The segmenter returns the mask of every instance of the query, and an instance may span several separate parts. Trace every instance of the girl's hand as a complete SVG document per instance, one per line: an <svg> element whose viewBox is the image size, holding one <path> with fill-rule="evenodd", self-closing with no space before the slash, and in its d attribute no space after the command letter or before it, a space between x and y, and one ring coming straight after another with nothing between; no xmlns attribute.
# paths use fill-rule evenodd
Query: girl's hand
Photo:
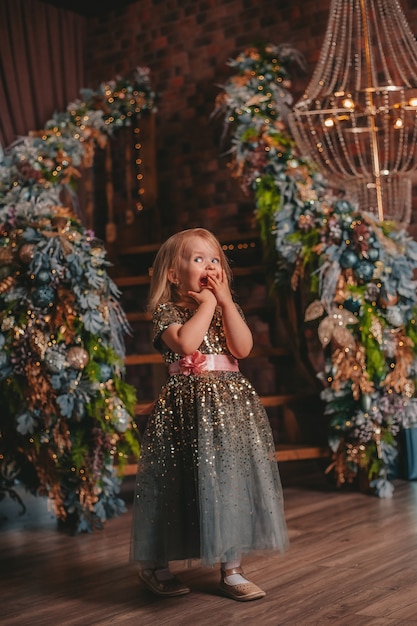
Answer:
<svg viewBox="0 0 417 626"><path fill-rule="evenodd" d="M222 270L220 277L215 273L208 273L207 278L207 289L211 290L216 298L218 305L222 307L226 306L232 302L232 296L226 274L225 270Z"/></svg>
<svg viewBox="0 0 417 626"><path fill-rule="evenodd" d="M204 303L213 304L215 307L217 303L216 297L212 290L208 287L201 290L201 292L197 292L189 291L188 294L197 304L199 306Z"/></svg>

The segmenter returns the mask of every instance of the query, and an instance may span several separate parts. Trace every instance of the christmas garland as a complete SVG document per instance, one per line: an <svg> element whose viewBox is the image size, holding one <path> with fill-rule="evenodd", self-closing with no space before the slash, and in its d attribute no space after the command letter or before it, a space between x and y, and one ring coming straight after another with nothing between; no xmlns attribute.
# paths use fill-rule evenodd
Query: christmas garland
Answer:
<svg viewBox="0 0 417 626"><path fill-rule="evenodd" d="M254 195L260 232L272 263L277 288L286 280L295 289L301 286L310 294L310 303L305 312L305 323L316 325L325 356L325 367L319 374L324 386L321 394L329 420L329 443L334 456L328 471L334 471L338 486L351 482L365 470L371 487L381 497L391 497L393 489L391 479L397 454L397 434L417 422L417 402L415 396L417 328L417 299L414 273L417 268L417 245L405 232L389 222L378 222L372 213L359 213L348 199L335 197L313 164L300 155L288 128L287 119L292 101L288 68L290 63L302 62L299 54L288 46L271 45L248 49L228 63L237 74L230 78L217 98L215 112L224 116L226 134L231 135L231 170L245 191Z"/></svg>
<svg viewBox="0 0 417 626"><path fill-rule="evenodd" d="M97 91L83 90L84 99L69 104L66 112L55 115L42 130L21 139L9 148L0 165L0 496L7 494L24 505L15 488L17 481L34 493L48 496L52 501L57 518L77 532L91 530L126 508L119 494L121 470L129 454L138 455L139 447L134 417L136 391L124 381L124 333L129 332L127 320L118 301L119 292L107 273L108 262L102 242L83 226L74 211L62 203L63 192L72 194L81 169L92 165L95 141L104 146L108 137L118 126L127 125L144 109L155 107L147 69L138 68L132 81L121 78L101 85Z"/></svg>

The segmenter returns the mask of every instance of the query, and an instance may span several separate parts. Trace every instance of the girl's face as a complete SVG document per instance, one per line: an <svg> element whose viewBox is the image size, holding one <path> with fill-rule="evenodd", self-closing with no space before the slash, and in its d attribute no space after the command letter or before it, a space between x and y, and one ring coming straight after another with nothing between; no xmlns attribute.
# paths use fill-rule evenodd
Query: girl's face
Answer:
<svg viewBox="0 0 417 626"><path fill-rule="evenodd" d="M178 272L172 277L179 281L179 286L180 292L185 293L189 291L200 292L203 288L207 286L207 278L209 275L220 279L222 271L221 262L218 250L213 244L198 236L191 237L186 246L182 257L180 261Z"/></svg>

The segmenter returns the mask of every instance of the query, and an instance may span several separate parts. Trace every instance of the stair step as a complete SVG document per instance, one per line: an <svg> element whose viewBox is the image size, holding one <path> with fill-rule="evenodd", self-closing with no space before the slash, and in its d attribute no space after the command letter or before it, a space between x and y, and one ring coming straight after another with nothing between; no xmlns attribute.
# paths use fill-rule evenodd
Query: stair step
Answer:
<svg viewBox="0 0 417 626"><path fill-rule="evenodd" d="M114 283L119 287L129 287L143 285L148 285L150 282L150 275L134 275L132 276L125 276L113 277ZM262 265L252 265L247 267L237 267L233 268L233 275L241 277L257 275L265 273L265 267Z"/></svg>
<svg viewBox="0 0 417 626"><path fill-rule="evenodd" d="M132 312L126 314L127 319L130 323L139 322L145 322L151 321L152 317L152 314L147 312Z"/></svg>
<svg viewBox="0 0 417 626"><path fill-rule="evenodd" d="M298 400L303 397L303 394L276 394L264 396L260 396L261 402L264 407L275 407L289 404Z"/></svg>
<svg viewBox="0 0 417 626"><path fill-rule="evenodd" d="M151 244L146 244L135 246L126 247L118 252L118 256L124 256L145 254L154 253L156 254L160 248L162 244L160 243L153 243Z"/></svg>
<svg viewBox="0 0 417 626"><path fill-rule="evenodd" d="M326 446L315 446L307 444L280 444L276 446L276 457L279 462L313 459L328 458L331 456L330 449Z"/></svg>
<svg viewBox="0 0 417 626"><path fill-rule="evenodd" d="M227 244L232 244L237 242L242 243L242 248L244 249L247 243L252 246L257 242L259 242L259 234L255 231L245 233L231 233L230 236L222 238L222 244L225 250L228 248ZM153 243L149 244L143 244L135 246L131 246L123 249L118 252L118 256L130 256L153 253L157 253L162 244L160 243Z"/></svg>
<svg viewBox="0 0 417 626"><path fill-rule="evenodd" d="M307 444L279 444L275 446L277 462L283 462L329 458L331 456L331 452L327 446L315 446ZM123 471L123 476L136 475L137 469L137 463L131 462L124 466Z"/></svg>
<svg viewBox="0 0 417 626"><path fill-rule="evenodd" d="M279 394L271 395L259 396L262 404L265 407L274 407L286 405L304 398L305 399L311 396L311 394L299 394ZM135 411L135 415L148 415L153 407L153 401L146 401L144 402L140 402L136 404Z"/></svg>
<svg viewBox="0 0 417 626"><path fill-rule="evenodd" d="M287 348L280 346L255 346L247 358L272 357L289 356L290 352Z"/></svg>
<svg viewBox="0 0 417 626"><path fill-rule="evenodd" d="M119 287L128 287L142 285L148 285L150 282L150 275L140 275L138 276L128 276L114 277L113 282Z"/></svg>
<svg viewBox="0 0 417 626"><path fill-rule="evenodd" d="M152 318L152 314L149 312L131 312L125 314L130 323L139 322L149 322ZM245 315L249 315L260 314L264 313L267 309L263 304L249 304L242 306Z"/></svg>
<svg viewBox="0 0 417 626"><path fill-rule="evenodd" d="M253 302L242 304L241 307L246 316L251 315L257 314L263 316L271 311L273 311L273 307L272 303L267 303L256 301Z"/></svg>
<svg viewBox="0 0 417 626"><path fill-rule="evenodd" d="M138 365L149 364L162 364L163 360L160 354L155 352L155 353L138 354L134 354L126 355L124 361L126 366Z"/></svg>
<svg viewBox="0 0 417 626"><path fill-rule="evenodd" d="M158 353L152 353L134 354L130 354L125 356L124 362L126 366L148 364L163 363L162 356ZM289 352L286 348L280 347L254 347L247 358L257 358L264 357L268 358L273 357L288 356Z"/></svg>
<svg viewBox="0 0 417 626"><path fill-rule="evenodd" d="M260 265L253 265L245 267L237 267L233 268L233 276L250 276L262 274L265 274L266 270L264 265L258 264Z"/></svg>

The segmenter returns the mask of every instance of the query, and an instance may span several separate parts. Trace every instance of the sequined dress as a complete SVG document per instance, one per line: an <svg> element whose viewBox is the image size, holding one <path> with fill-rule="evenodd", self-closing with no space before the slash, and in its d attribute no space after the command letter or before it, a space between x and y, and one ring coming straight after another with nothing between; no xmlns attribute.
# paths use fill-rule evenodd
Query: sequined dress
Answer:
<svg viewBox="0 0 417 626"><path fill-rule="evenodd" d="M220 371L206 371L199 374L172 374L162 388L144 433L137 475L133 512L131 559L155 567L173 560L199 559L206 565L232 560L252 551L285 550L288 541L285 521L281 483L275 456L275 448L267 415L258 396L248 380L240 372ZM170 351L160 338L162 333L173 323L183 324L194 314L192 310L168 303L159 305L153 316L154 343L168 365L180 359L180 355ZM216 310L210 327L199 349L204 354L229 354L222 327L221 310Z"/></svg>

